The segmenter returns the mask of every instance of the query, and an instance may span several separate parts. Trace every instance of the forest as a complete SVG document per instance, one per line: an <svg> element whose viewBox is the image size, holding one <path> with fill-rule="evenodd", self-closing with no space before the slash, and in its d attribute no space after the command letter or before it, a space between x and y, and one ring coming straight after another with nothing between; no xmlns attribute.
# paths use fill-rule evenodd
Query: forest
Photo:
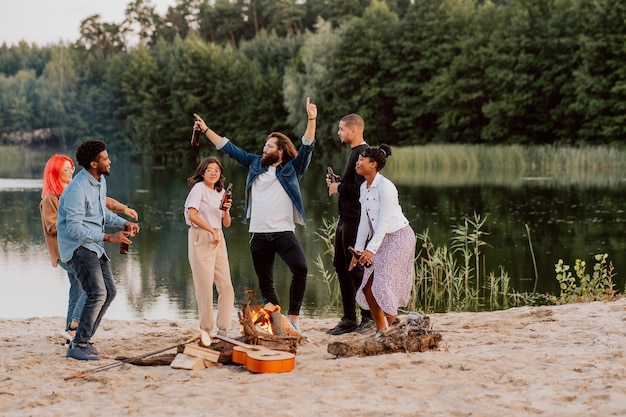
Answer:
<svg viewBox="0 0 626 417"><path fill-rule="evenodd" d="M622 145L626 131L626 2L609 0L180 0L160 16L149 0L133 0L126 6L124 22L104 22L99 15L86 16L80 25L80 39L70 44L39 45L24 43L0 46L0 144L72 148L87 138L98 138L134 157L155 160L178 160L188 153L194 112L200 114L212 129L251 151L260 151L268 132L281 131L298 143L306 125L305 98L309 95L319 108L317 139L325 142L320 154L335 154L340 146L336 135L338 120L347 113L359 113L366 121L365 137L371 144L416 145L435 143L495 144Z"/></svg>

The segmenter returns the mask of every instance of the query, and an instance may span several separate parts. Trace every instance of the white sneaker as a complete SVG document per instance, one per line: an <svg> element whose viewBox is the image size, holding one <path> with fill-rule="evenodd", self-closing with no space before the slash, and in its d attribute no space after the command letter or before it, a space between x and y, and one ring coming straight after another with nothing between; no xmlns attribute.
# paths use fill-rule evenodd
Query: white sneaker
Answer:
<svg viewBox="0 0 626 417"><path fill-rule="evenodd" d="M299 326L299 324L297 320L290 320L291 324L296 331L301 334L302 334L302 332Z"/></svg>
<svg viewBox="0 0 626 417"><path fill-rule="evenodd" d="M225 329L219 329L217 333L218 336L228 337L227 330Z"/></svg>
<svg viewBox="0 0 626 417"><path fill-rule="evenodd" d="M211 344L211 339L209 333L204 330L201 330L200 339L200 344L205 347L209 347Z"/></svg>
<svg viewBox="0 0 626 417"><path fill-rule="evenodd" d="M61 333L62 337L67 340L65 341L71 342L74 338L75 334L75 330L63 330Z"/></svg>

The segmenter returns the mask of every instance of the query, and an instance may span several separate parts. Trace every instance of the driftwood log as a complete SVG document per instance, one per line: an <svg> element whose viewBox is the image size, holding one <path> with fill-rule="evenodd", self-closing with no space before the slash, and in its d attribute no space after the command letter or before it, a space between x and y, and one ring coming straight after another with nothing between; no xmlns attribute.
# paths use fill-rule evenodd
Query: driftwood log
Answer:
<svg viewBox="0 0 626 417"><path fill-rule="evenodd" d="M119 356L114 359L117 361L126 361L126 363L139 366L169 366L174 359L176 355L175 353L167 353L155 356L146 358L131 358Z"/></svg>
<svg viewBox="0 0 626 417"><path fill-rule="evenodd" d="M428 316L424 316L416 313L412 313L405 316L400 316L394 323L377 337L366 336L356 339L346 340L333 342L328 345L327 351L331 354L337 357L368 356L400 352L423 352L430 349L437 349L442 338L442 334L436 331L430 330L430 320Z"/></svg>

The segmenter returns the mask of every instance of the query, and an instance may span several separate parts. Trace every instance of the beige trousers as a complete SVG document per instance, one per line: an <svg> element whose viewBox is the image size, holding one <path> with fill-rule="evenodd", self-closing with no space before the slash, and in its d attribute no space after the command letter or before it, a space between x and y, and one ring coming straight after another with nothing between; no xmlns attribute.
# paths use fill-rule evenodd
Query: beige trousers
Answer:
<svg viewBox="0 0 626 417"><path fill-rule="evenodd" d="M213 302L213 285L215 285L218 293L216 322L218 329L228 330L231 326L234 303L234 292L230 274L227 250L224 234L220 231L220 242L216 245L210 232L196 227L190 227L188 234L188 259L191 267L200 320L200 328L208 332L212 330L214 317Z"/></svg>

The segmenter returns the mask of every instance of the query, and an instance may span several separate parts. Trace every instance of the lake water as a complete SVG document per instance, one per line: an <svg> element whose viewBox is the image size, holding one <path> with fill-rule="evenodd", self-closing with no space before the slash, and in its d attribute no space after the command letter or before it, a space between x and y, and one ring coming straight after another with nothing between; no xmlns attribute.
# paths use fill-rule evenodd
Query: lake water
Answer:
<svg viewBox="0 0 626 417"><path fill-rule="evenodd" d="M607 252L615 267L617 289L623 293L626 239L623 230L626 219L626 183L620 171L603 175L600 181L597 174L539 173L513 178L494 178L493 173L470 178L466 175L449 175L445 172L408 173L391 159L383 172L398 185L401 204L415 231L420 232L428 229L434 244L449 246L453 228L477 213L488 218L483 229L489 233L484 239L490 246L484 248L486 270L496 271L501 267L508 272L513 287L519 291L531 291L535 285L535 272L525 225L529 226L538 272L537 291L559 294L553 266L560 258L572 266L577 258L586 260L589 274L593 264L592 255ZM119 255L117 245L106 244L118 288L118 295L107 314L107 318L122 319L153 318L197 318L192 279L187 258L187 229L182 214L183 204L189 190L185 180L194 170L195 164L181 164L169 166L139 165L113 157L111 176L107 178L110 195L136 209L140 217L141 233L135 238L129 255ZM0 278L3 284L0 293L0 318L25 318L35 316L61 316L65 314L68 284L65 271L51 267L43 238L38 207L41 189L41 173L46 160L53 152L21 151L5 158L0 167ZM309 260L309 278L303 311L305 318L339 314L328 305L329 291L313 261L327 249L315 234L336 212L336 198L328 198L324 181L325 163L311 165L301 184L309 226L296 230ZM225 230L237 306L247 300L248 289L259 295L248 247L247 225L242 222L243 193L246 171L237 165L226 163L227 182L234 182L233 226ZM277 259L275 271L277 287L282 300L288 300L289 270ZM328 269L332 265L330 255L323 255ZM342 162L333 163L336 172L342 172Z"/></svg>

